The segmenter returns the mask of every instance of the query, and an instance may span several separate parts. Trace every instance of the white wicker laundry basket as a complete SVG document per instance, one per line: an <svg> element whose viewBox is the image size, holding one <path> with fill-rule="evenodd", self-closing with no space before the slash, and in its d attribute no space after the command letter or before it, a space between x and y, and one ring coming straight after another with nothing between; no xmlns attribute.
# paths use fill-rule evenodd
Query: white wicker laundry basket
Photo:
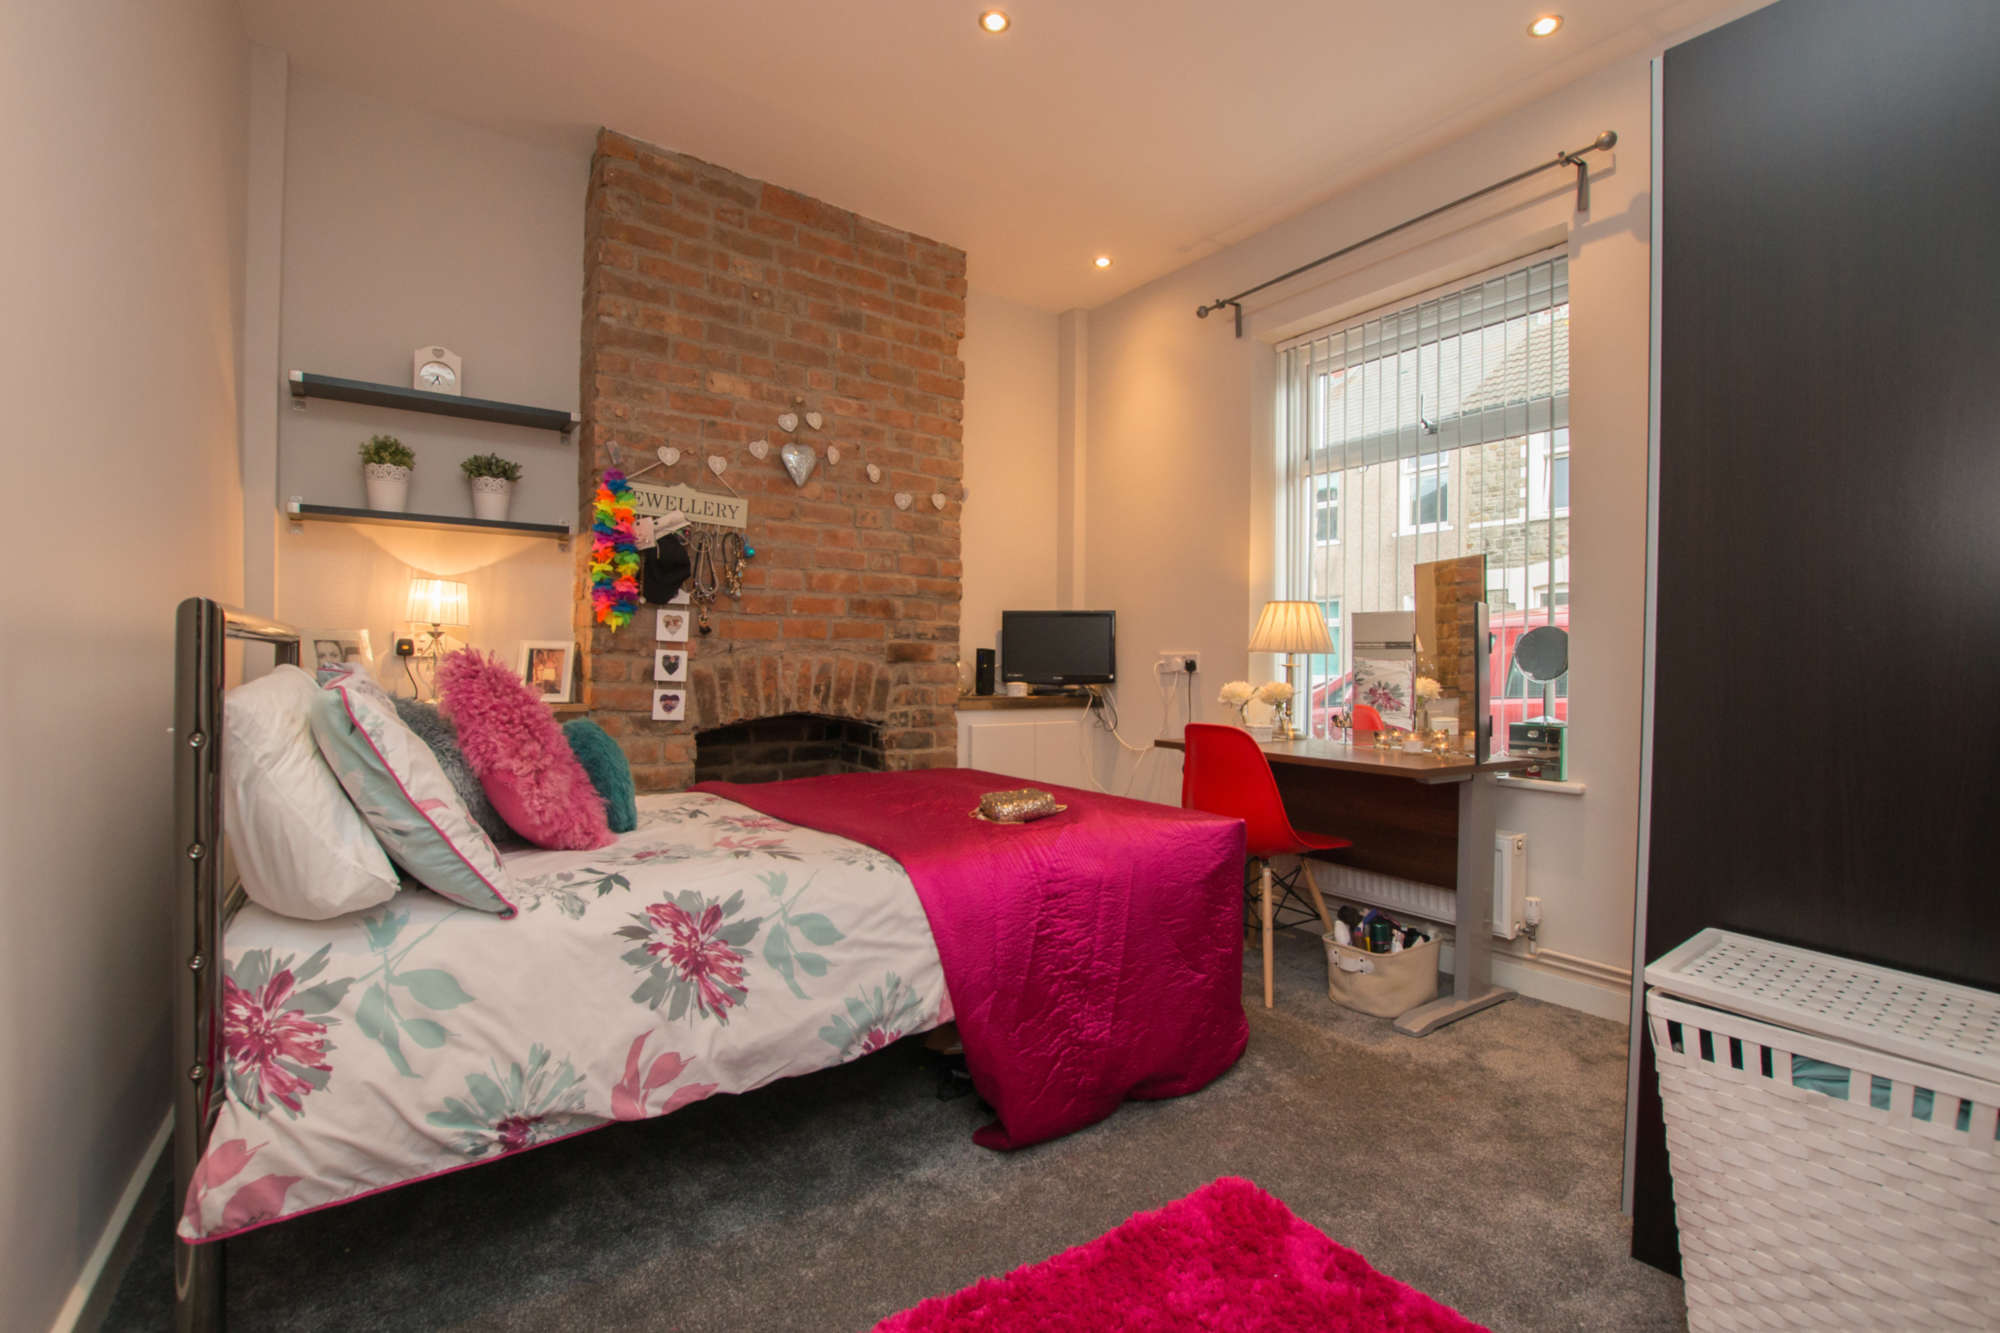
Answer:
<svg viewBox="0 0 2000 1333"><path fill-rule="evenodd" d="M1646 969L1648 1016L1663 1100L1690 1329L2000 1329L2000 1000L2000 996L1710 928ZM1847 1100L1793 1084L1794 1056L1848 1069ZM1919 1119L1920 1089L1930 1090L1929 1119Z"/></svg>

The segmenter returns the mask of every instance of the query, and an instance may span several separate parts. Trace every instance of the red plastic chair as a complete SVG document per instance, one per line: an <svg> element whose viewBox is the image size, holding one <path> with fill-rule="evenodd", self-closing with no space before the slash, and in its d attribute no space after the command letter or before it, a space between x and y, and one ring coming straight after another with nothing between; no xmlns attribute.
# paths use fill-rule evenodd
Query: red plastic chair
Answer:
<svg viewBox="0 0 2000 1333"><path fill-rule="evenodd" d="M1310 870L1310 854L1353 846L1350 839L1298 832L1291 826L1266 757L1250 734L1236 727L1190 723L1185 730L1182 807L1242 819L1246 825L1246 850L1250 862L1260 868L1260 913L1265 1007L1274 1006L1274 980L1272 952L1274 907L1271 857L1296 854L1311 902L1329 934L1334 924Z"/></svg>

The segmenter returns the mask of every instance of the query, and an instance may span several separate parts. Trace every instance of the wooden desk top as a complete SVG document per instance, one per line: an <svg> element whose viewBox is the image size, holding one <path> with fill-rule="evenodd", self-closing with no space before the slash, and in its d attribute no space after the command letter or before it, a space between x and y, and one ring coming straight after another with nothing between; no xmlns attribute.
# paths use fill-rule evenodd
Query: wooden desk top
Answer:
<svg viewBox="0 0 2000 1333"><path fill-rule="evenodd" d="M1444 758L1428 753L1417 754L1325 739L1310 739L1293 742L1271 741L1258 745L1273 765L1311 767L1402 778L1428 785L1465 782L1477 773L1496 773L1523 770L1532 766L1533 760L1498 755L1481 764L1464 757ZM1155 741L1157 747L1184 751L1184 742L1175 738Z"/></svg>

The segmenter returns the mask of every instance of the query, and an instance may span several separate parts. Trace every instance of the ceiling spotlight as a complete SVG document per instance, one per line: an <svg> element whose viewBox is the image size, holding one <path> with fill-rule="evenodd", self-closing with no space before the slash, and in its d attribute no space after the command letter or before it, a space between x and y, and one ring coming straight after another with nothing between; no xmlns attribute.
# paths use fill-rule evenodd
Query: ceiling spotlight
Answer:
<svg viewBox="0 0 2000 1333"><path fill-rule="evenodd" d="M999 34L1004 32L1011 26L1011 20L1005 12L997 9L989 9L981 13L978 21L982 30L990 34Z"/></svg>
<svg viewBox="0 0 2000 1333"><path fill-rule="evenodd" d="M1534 19L1528 26L1527 32L1533 37L1540 38L1550 36L1562 26L1563 20L1562 16L1553 14L1545 14Z"/></svg>
<svg viewBox="0 0 2000 1333"><path fill-rule="evenodd" d="M1094 266L1099 269L1107 269L1112 266L1113 261L1111 257L1107 255L1099 255L1093 261Z"/></svg>

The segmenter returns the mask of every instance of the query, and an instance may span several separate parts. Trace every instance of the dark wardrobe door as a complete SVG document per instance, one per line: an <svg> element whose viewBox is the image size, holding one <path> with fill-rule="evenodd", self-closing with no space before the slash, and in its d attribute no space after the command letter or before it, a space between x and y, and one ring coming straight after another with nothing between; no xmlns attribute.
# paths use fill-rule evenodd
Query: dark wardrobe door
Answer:
<svg viewBox="0 0 2000 1333"><path fill-rule="evenodd" d="M2000 988L2000 4L1992 0L1786 0L1668 51L1664 62L1660 477L1653 789L1645 950L1653 960L1704 926L1726 927L1958 981ZM1679 1266L1657 1090L1647 1049L1641 1091L1634 1255L1673 1270Z"/></svg>

